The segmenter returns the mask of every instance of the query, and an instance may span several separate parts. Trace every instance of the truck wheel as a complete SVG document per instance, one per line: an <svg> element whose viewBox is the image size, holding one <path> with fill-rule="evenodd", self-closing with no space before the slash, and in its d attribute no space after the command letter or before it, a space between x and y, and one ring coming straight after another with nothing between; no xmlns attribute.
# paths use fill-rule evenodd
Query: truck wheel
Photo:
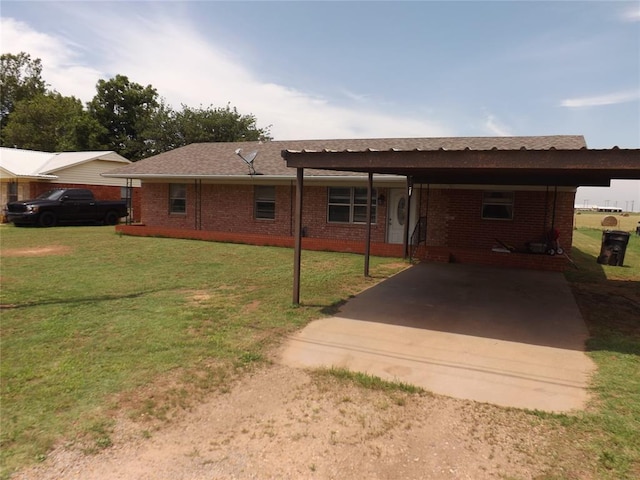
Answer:
<svg viewBox="0 0 640 480"><path fill-rule="evenodd" d="M44 228L56 226L55 225L57 220L55 214L52 212L47 211L40 214L38 222L41 227L46 227Z"/></svg>
<svg viewBox="0 0 640 480"><path fill-rule="evenodd" d="M108 212L107 212L104 218L104 224L107 225L117 225L119 221L119 217L116 211L110 211Z"/></svg>

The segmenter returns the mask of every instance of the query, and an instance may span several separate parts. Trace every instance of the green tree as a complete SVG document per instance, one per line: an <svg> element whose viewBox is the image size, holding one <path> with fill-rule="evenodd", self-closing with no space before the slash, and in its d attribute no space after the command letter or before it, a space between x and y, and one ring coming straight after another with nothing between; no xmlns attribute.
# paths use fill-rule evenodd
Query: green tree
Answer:
<svg viewBox="0 0 640 480"><path fill-rule="evenodd" d="M182 104L182 110L177 112L168 107L163 103L154 116L151 128L149 132L149 142L153 151L149 153L155 154L193 143L208 142L224 142L270 140L269 128L258 128L256 117L250 114L243 115L238 112L236 108L229 105L225 107L191 108Z"/></svg>
<svg viewBox="0 0 640 480"><path fill-rule="evenodd" d="M110 80L99 80L96 86L97 93L88 105L89 113L107 130L101 141L110 149L118 152L126 158L134 161L149 155L148 132L153 123L153 118L159 106L157 90L150 85L144 86L134 82L130 82L127 76L118 75Z"/></svg>
<svg viewBox="0 0 640 480"><path fill-rule="evenodd" d="M182 145L199 142L224 142L270 140L268 129L261 129L257 128L255 115L241 115L236 108L229 105L223 108L216 108L210 107L206 109L200 108L194 109L184 105L181 111L175 115L175 121Z"/></svg>
<svg viewBox="0 0 640 480"><path fill-rule="evenodd" d="M0 132L2 132L2 139L4 139L3 129L7 124L10 115L13 111L17 102L30 99L38 95L43 95L46 91L46 87L45 83L41 77L42 67L40 59L31 59L30 55L24 52L17 54L4 53L0 57Z"/></svg>
<svg viewBox="0 0 640 480"><path fill-rule="evenodd" d="M61 151L75 151L105 149L99 138L104 134L104 128L84 109L80 100L74 97L66 97L56 92L52 92L17 101L3 133L5 144L19 148L52 152Z"/></svg>

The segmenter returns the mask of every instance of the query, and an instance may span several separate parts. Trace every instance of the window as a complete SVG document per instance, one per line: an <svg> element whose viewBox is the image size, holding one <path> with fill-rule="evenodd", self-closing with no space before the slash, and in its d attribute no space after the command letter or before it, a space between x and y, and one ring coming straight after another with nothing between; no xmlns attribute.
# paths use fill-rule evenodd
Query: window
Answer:
<svg viewBox="0 0 640 480"><path fill-rule="evenodd" d="M513 192L484 192L483 196L482 213L482 219L511 220L513 219Z"/></svg>
<svg viewBox="0 0 640 480"><path fill-rule="evenodd" d="M121 196L120 194L121 200L127 200L131 199L132 193L132 189L131 187L123 186L121 188Z"/></svg>
<svg viewBox="0 0 640 480"><path fill-rule="evenodd" d="M367 191L367 187L329 187L328 192L328 222L343 223L366 223ZM376 190L373 188L372 193L371 223L375 223L377 217L376 213L377 207L377 197Z"/></svg>
<svg viewBox="0 0 640 480"><path fill-rule="evenodd" d="M176 214L186 214L186 184L170 184L169 195L169 213Z"/></svg>
<svg viewBox="0 0 640 480"><path fill-rule="evenodd" d="M8 185L8 202L13 202L18 200L18 186L17 182L9 182Z"/></svg>
<svg viewBox="0 0 640 480"><path fill-rule="evenodd" d="M255 200L254 211L254 215L256 219L275 219L275 186L255 186L254 193Z"/></svg>

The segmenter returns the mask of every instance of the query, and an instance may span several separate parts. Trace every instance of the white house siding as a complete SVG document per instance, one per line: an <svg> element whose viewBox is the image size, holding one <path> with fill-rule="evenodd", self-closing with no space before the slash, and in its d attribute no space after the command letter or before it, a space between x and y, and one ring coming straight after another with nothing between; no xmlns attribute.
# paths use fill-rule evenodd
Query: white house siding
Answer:
<svg viewBox="0 0 640 480"><path fill-rule="evenodd" d="M99 185L112 186L126 186L126 179L120 178L110 178L101 176L101 174L122 166L121 163L99 160L94 160L59 170L54 172L49 172L59 177L50 183L73 184ZM133 187L140 187L140 180L133 180Z"/></svg>

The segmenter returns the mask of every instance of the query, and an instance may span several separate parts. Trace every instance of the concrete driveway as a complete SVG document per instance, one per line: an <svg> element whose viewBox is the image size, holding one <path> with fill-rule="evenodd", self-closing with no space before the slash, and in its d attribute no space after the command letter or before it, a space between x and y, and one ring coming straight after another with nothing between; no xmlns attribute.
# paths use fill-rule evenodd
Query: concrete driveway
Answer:
<svg viewBox="0 0 640 480"><path fill-rule="evenodd" d="M425 264L414 266L350 299L334 317L314 321L287 341L280 358L282 363L297 367L341 367L419 386L435 393L505 406L561 412L583 408L588 398L587 384L596 367L584 352L587 330L567 283L562 274L455 264Z"/></svg>

